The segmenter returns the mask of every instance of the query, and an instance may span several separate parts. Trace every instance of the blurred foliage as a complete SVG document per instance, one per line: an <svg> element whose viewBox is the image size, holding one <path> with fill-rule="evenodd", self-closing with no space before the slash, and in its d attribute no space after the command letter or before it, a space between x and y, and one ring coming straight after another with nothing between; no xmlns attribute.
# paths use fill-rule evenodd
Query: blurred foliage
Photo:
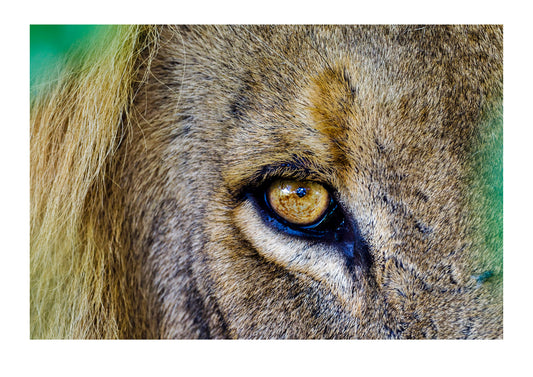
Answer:
<svg viewBox="0 0 533 377"><path fill-rule="evenodd" d="M503 116L499 114L490 118L490 129L494 130L490 135L490 140L487 142L488 148L481 152L481 157L485 164L479 168L479 172L483 180L488 183L484 188L484 195L488 203L486 215L491 228L487 235L486 242L490 250L496 250L501 264L503 264L503 193L504 189L503 176Z"/></svg>
<svg viewBox="0 0 533 377"><path fill-rule="evenodd" d="M30 25L30 83L33 85L37 77L46 74L53 73L55 68L60 65L62 60L69 52L74 47L80 44L90 36L100 27L96 25Z"/></svg>

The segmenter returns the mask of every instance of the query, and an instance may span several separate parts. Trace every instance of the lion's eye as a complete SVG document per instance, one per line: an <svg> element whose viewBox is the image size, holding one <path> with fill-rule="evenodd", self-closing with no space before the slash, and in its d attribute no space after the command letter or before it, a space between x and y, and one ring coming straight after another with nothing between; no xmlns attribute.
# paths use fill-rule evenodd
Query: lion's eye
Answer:
<svg viewBox="0 0 533 377"><path fill-rule="evenodd" d="M266 197L271 208L280 218L291 224L298 226L308 226L320 222L325 215L330 205L331 200L328 191L320 184L316 182L278 179L271 183L266 192Z"/></svg>
<svg viewBox="0 0 533 377"><path fill-rule="evenodd" d="M337 201L334 194L325 186L315 181L278 178L264 184L251 191L248 197L252 201L263 218L265 224L278 231L294 237L299 237L309 240L316 240L338 246L341 251L353 262L354 252L358 252L358 258L368 259L366 242L360 236L354 222L344 212L342 207Z"/></svg>

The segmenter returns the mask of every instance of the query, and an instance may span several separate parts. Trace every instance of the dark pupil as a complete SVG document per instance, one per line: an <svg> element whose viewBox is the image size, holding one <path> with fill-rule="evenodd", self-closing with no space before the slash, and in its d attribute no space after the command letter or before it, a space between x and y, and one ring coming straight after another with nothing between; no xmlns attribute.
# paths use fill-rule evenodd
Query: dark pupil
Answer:
<svg viewBox="0 0 533 377"><path fill-rule="evenodd" d="M301 198L307 194L307 189L303 187L299 187L296 191L296 195L297 194L299 198Z"/></svg>

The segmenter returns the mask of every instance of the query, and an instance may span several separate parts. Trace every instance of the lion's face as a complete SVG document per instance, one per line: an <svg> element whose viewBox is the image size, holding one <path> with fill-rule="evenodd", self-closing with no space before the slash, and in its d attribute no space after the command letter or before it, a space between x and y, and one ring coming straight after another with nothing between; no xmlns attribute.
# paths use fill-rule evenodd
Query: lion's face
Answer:
<svg viewBox="0 0 533 377"><path fill-rule="evenodd" d="M315 338L453 338L502 336L502 256L488 246L486 206L479 204L485 183L476 171L487 162L475 159L488 135L495 132L487 128L501 95L501 31L457 28L348 28L286 27L219 28L201 27L166 31L148 83L137 93L135 108L139 124L121 146L123 161L117 182L122 190L115 196L126 203L127 235L132 235L131 259L136 261L140 295L146 299L144 309L157 337Z"/></svg>

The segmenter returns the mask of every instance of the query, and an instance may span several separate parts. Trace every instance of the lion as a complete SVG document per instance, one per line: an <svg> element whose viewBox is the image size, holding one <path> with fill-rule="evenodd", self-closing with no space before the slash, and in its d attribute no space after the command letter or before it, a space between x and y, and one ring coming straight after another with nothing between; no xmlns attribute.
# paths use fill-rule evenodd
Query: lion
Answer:
<svg viewBox="0 0 533 377"><path fill-rule="evenodd" d="M30 325L32 338L137 339L495 339L503 338L502 155L503 115L503 29L500 25L378 26L253 25L151 26L107 26L97 44L65 65L59 78L41 83L31 99L31 150Z"/></svg>

